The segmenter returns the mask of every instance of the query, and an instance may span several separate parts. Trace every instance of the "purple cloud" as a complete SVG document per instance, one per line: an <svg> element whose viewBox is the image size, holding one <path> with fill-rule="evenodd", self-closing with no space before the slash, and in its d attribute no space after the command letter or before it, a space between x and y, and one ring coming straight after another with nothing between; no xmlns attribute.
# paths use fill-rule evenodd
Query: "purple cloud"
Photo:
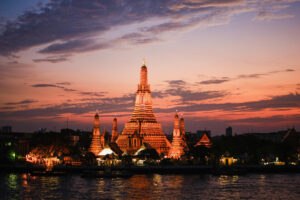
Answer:
<svg viewBox="0 0 300 200"><path fill-rule="evenodd" d="M7 56L29 48L41 45L49 45L39 51L40 53L55 54L75 53L112 48L115 44L126 41L130 44L144 44L162 40L156 36L159 33L185 30L192 27L203 25L208 26L228 23L232 15L238 13L248 12L256 10L260 11L259 17L266 17L262 10L267 10L268 13L273 13L285 8L282 4L289 4L295 0L271 1L266 1L262 2L258 0L251 1L237 0L226 0L200 1L188 0L184 1L170 0L149 0L143 1L127 0L123 1L115 0L106 1L102 0L88 0L84 1L78 0L51 0L50 2L34 10L27 11L23 14L19 16L15 20L7 21L2 25L0 35L0 54ZM151 26L147 26L136 32L134 38L128 38L127 34L109 40L100 37L106 33L122 25L129 25L153 19L154 18L159 18L165 21L164 23ZM35 59L35 62L53 62L66 61L66 57L56 58L48 58Z"/></svg>

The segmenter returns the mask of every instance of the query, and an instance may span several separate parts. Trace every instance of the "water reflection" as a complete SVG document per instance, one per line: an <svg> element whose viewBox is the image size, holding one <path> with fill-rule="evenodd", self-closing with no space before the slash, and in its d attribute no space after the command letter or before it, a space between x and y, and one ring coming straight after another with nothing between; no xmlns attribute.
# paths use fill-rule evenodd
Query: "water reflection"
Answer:
<svg viewBox="0 0 300 200"><path fill-rule="evenodd" d="M154 186L161 186L162 180L162 178L160 174L154 174L153 177L153 182Z"/></svg>
<svg viewBox="0 0 300 200"><path fill-rule="evenodd" d="M11 190L15 190L17 187L17 175L15 174L10 174L8 178L8 181L9 187Z"/></svg>
<svg viewBox="0 0 300 200"><path fill-rule="evenodd" d="M235 176L190 175L161 175L157 174L149 175L136 175L127 179L118 178L110 179L94 178L86 179L76 174L63 177L32 177L27 174L0 174L0 191L4 194L0 199L144 199L148 200L157 199L168 199L172 196L172 199L281 199L299 199L300 194L298 190L300 181L300 174L286 175L259 175Z"/></svg>
<svg viewBox="0 0 300 200"><path fill-rule="evenodd" d="M226 175L220 175L219 180L219 184L222 185L226 185L230 184L230 185L235 183L237 180L238 182L239 176L237 175L230 176Z"/></svg>

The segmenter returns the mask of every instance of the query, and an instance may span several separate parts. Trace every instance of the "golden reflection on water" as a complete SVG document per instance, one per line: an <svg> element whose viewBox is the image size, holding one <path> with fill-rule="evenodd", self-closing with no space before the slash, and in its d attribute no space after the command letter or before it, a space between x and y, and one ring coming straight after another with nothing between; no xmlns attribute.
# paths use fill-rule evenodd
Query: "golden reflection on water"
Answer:
<svg viewBox="0 0 300 200"><path fill-rule="evenodd" d="M103 178L99 179L97 182L97 186L98 192L101 192L99 193L104 192L103 189L105 183Z"/></svg>
<svg viewBox="0 0 300 200"><path fill-rule="evenodd" d="M239 177L238 175L231 176L225 175L221 175L218 180L218 183L221 185L226 185L236 183L234 182L238 181Z"/></svg>
<svg viewBox="0 0 300 200"><path fill-rule="evenodd" d="M183 177L182 175L173 175L175 176L170 176L171 180L169 181L173 184L170 184L172 188L176 188L180 189L182 187Z"/></svg>
<svg viewBox="0 0 300 200"><path fill-rule="evenodd" d="M156 186L161 186L162 182L162 178L161 175L157 174L154 174L153 177L153 184Z"/></svg>
<svg viewBox="0 0 300 200"><path fill-rule="evenodd" d="M128 196L134 197L132 198L134 199L143 199L148 200L153 199L153 195L152 194L153 190L153 186L148 176L146 175L137 175L132 177L128 180L129 182L129 186L131 186L131 188L128 192Z"/></svg>
<svg viewBox="0 0 300 200"><path fill-rule="evenodd" d="M151 184L147 176L148 175L137 175L135 176L134 176L129 179L129 183L133 188L142 189L147 189L150 185Z"/></svg>
<svg viewBox="0 0 300 200"><path fill-rule="evenodd" d="M15 174L9 174L8 181L9 188L12 190L16 190L17 188L17 175Z"/></svg>

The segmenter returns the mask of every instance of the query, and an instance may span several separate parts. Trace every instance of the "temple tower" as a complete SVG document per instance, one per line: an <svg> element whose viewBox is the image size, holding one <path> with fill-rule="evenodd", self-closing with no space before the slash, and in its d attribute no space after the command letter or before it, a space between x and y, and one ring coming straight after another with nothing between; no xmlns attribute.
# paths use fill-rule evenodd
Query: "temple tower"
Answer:
<svg viewBox="0 0 300 200"><path fill-rule="evenodd" d="M135 106L134 111L130 120L131 122L142 121L157 123L156 119L153 112L152 105L152 97L150 89L150 85L148 84L148 80L147 76L148 72L147 73L147 68L145 64L141 67L140 74L140 82L137 89L135 102Z"/></svg>
<svg viewBox="0 0 300 200"><path fill-rule="evenodd" d="M100 138L100 134L99 121L99 117L98 112L95 114L94 121L93 135L89 151L93 153L97 156L100 152L102 149Z"/></svg>
<svg viewBox="0 0 300 200"><path fill-rule="evenodd" d="M181 119L179 123L179 118L177 113L177 111L175 115L174 122L173 137L172 144L171 148L169 152L169 157L173 158L178 159L185 153L185 148L187 148L185 141L184 141L181 133L182 123L181 125L182 120Z"/></svg>
<svg viewBox="0 0 300 200"><path fill-rule="evenodd" d="M137 89L135 101L135 105L133 113L130 119L126 124L121 134L116 141L116 142L122 151L126 151L130 154L134 154L135 148L130 148L131 144L130 140L133 136L138 134L143 143L147 143L153 148L160 154L168 155L168 152L171 145L170 144L163 132L161 126L157 121L154 115L152 105L152 96L149 83L148 85L148 72L146 66L144 62L140 70L140 80Z"/></svg>
<svg viewBox="0 0 300 200"><path fill-rule="evenodd" d="M115 142L117 140L118 136L117 120L116 116L113 120L113 124L112 133L111 142Z"/></svg>

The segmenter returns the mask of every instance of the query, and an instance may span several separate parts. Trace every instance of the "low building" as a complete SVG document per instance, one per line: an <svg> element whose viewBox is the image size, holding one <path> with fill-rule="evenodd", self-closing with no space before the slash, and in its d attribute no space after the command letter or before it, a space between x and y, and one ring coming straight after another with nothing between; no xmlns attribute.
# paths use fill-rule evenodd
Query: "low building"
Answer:
<svg viewBox="0 0 300 200"><path fill-rule="evenodd" d="M223 165L229 166L235 164L237 161L237 159L231 156L229 156L223 155L220 159L220 164Z"/></svg>

